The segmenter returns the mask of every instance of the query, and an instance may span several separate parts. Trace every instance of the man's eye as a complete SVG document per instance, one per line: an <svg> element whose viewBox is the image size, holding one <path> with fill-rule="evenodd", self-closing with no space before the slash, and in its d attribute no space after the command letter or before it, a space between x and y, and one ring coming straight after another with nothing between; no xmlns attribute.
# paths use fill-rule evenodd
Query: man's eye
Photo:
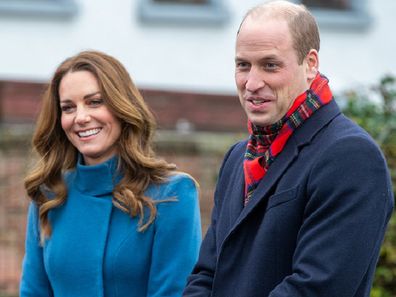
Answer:
<svg viewBox="0 0 396 297"><path fill-rule="evenodd" d="M236 67L239 69L245 69L249 67L249 64L245 62L236 62Z"/></svg>
<svg viewBox="0 0 396 297"><path fill-rule="evenodd" d="M275 63L274 63L268 62L270 63L265 63L264 68L267 70L271 70L269 71L273 70L276 70L278 67L279 66Z"/></svg>

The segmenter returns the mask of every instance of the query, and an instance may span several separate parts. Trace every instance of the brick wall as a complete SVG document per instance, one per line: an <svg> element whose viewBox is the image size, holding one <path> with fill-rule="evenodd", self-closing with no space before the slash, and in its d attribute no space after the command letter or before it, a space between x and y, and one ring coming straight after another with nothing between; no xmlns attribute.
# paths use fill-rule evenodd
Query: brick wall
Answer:
<svg viewBox="0 0 396 297"><path fill-rule="evenodd" d="M0 296L17 296L17 291L19 283L20 270L24 249L24 242L26 215L26 209L28 202L23 186L23 176L26 166L26 153L19 150L7 151L0 150Z"/></svg>
<svg viewBox="0 0 396 297"><path fill-rule="evenodd" d="M44 84L21 82L12 82L0 81L0 123L30 123L34 121L39 110L42 93L44 92Z"/></svg>
<svg viewBox="0 0 396 297"><path fill-rule="evenodd" d="M235 96L184 93L146 90L142 90L142 94L158 118L159 127L165 129L173 129L177 128L177 124L186 120L191 123L196 130L201 131L244 131L246 126L246 119L243 111L240 105L239 99Z"/></svg>
<svg viewBox="0 0 396 297"><path fill-rule="evenodd" d="M158 123L160 129L177 129L186 124L192 129L200 131L229 131L233 132L245 130L246 122L246 118L237 97L235 96L208 94L198 94L182 92L161 91L149 90L141 90L144 97L150 107L156 116ZM46 85L38 83L22 82L0 81L0 122L5 123L33 123L39 111L41 98Z"/></svg>

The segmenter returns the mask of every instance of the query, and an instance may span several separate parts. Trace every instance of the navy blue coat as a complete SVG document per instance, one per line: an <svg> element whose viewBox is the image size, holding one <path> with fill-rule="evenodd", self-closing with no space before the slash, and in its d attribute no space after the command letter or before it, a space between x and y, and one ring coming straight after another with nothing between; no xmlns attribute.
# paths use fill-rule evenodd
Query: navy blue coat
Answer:
<svg viewBox="0 0 396 297"><path fill-rule="evenodd" d="M342 115L334 101L315 112L290 138L284 149L271 165L265 177L259 184L247 206L243 207L244 184L243 165L246 141L235 144L226 155L219 175L211 224L202 245L199 259L190 277L183 296L254 297L368 297L386 226L392 212L394 202L389 174L384 158L379 148L366 132Z"/></svg>

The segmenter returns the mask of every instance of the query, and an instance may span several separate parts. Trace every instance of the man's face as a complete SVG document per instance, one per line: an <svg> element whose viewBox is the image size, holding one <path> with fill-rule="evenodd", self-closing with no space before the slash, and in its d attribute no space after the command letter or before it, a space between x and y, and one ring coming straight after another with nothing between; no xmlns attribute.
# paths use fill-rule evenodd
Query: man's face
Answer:
<svg viewBox="0 0 396 297"><path fill-rule="evenodd" d="M286 21L280 19L268 18L256 18L248 17L244 22L237 37L236 45L235 72L235 79L241 104L245 111L250 121L254 124L260 126L267 126L278 121L285 115L297 96L304 92L309 88L309 84L307 76L308 68L306 60L300 65L298 64L297 53L293 47L292 38Z"/></svg>

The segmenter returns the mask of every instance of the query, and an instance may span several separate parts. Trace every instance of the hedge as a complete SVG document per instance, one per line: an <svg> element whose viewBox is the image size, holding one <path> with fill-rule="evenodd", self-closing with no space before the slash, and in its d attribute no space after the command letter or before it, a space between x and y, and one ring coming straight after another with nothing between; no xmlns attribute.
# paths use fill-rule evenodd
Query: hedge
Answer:
<svg viewBox="0 0 396 297"><path fill-rule="evenodd" d="M392 178L393 186L393 192L396 193L396 107L396 77L390 74L384 76L376 85L366 88L359 88L359 90L352 90L345 93L342 100L343 112L371 134L380 146L385 155ZM392 297L396 296L396 215L392 215L381 250L371 294L371 297Z"/></svg>

